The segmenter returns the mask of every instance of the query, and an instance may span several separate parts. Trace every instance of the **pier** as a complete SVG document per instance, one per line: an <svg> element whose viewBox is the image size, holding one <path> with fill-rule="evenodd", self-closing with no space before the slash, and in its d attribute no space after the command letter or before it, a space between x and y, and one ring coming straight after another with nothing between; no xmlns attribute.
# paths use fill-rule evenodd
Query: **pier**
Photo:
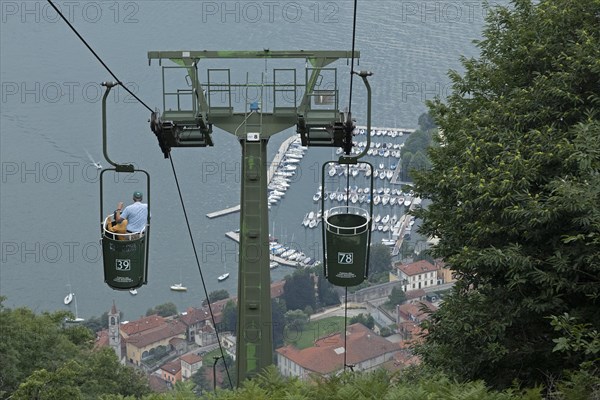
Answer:
<svg viewBox="0 0 600 400"><path fill-rule="evenodd" d="M270 260L276 262L281 265L284 265L292 267L298 267L303 265L296 261L290 261L272 254L270 254ZM238 243L239 243L239 233L231 231L225 233L225 236L232 240L233 240Z"/></svg>
<svg viewBox="0 0 600 400"><path fill-rule="evenodd" d="M291 143L299 137L297 135L293 135L282 143L270 164L267 171L267 177L268 183L270 183L276 171L278 166L285 154L288 150ZM210 219L219 217L240 211L240 204L221 210L213 212L206 214L206 217Z"/></svg>
<svg viewBox="0 0 600 400"><path fill-rule="evenodd" d="M410 224L411 219L409 218L407 213L403 215L404 220L402 222L398 231L393 233L396 234L397 232L398 237L392 251L392 256L398 255L404 239L404 236ZM419 197L415 197L412 202L409 208L409 211L421 204L421 200Z"/></svg>
<svg viewBox="0 0 600 400"><path fill-rule="evenodd" d="M212 212L205 215L210 219L241 211L240 210L240 205L237 205L232 207L218 211Z"/></svg>

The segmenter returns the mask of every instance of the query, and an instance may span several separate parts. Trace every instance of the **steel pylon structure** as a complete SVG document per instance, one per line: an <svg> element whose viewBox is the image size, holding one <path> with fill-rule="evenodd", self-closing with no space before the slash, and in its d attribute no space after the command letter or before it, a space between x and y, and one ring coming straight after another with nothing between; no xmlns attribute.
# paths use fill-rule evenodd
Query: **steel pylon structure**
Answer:
<svg viewBox="0 0 600 400"><path fill-rule="evenodd" d="M271 311L270 286L267 180L268 173L267 144L271 136L295 126L304 146L319 146L342 147L349 153L353 123L339 108L337 69L328 66L340 59L359 59L359 51L311 51L307 50L273 51L267 49L256 51L148 51L149 64L156 59L162 67L163 97L163 111L152 113L151 127L166 158L173 147L202 147L214 145L212 137L213 125L239 138L242 150L240 237L238 288L238 326L236 360L238 381L253 377L273 362L272 316ZM236 65L246 66L247 60L265 60L265 68L268 60L305 60L302 82L298 75L298 68L273 68L270 73L262 72L260 82L251 83L246 72L245 82L233 84L231 70L220 66L231 60L243 60ZM171 82L168 75L174 71L185 74L187 87L167 90ZM240 109L235 109L235 92L253 89L259 94L257 100L246 96ZM219 59L219 68L206 68L204 82L199 77L201 64L212 59ZM166 60L170 60L169 65L161 65Z"/></svg>

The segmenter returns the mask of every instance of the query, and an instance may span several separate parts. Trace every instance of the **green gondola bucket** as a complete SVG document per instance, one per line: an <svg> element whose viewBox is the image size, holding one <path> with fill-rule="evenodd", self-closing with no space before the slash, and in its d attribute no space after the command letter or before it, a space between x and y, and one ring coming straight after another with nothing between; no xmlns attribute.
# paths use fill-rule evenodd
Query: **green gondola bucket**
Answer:
<svg viewBox="0 0 600 400"><path fill-rule="evenodd" d="M363 282L367 276L370 235L370 215L368 211L358 207L345 206L330 208L325 219L325 274L328 281L337 286L354 286Z"/></svg>
<svg viewBox="0 0 600 400"><path fill-rule="evenodd" d="M128 290L138 288L147 283L148 270L147 269L148 264L146 261L149 227L147 226L143 233L133 234L129 233L121 234L111 232L106 229L107 220L104 221L103 226L102 244L104 273L104 280L112 289L121 290Z"/></svg>

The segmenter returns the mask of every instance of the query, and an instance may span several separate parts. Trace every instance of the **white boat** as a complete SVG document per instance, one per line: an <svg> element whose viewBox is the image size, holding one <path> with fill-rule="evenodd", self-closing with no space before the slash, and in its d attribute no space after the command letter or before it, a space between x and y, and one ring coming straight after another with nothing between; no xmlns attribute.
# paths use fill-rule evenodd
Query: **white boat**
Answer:
<svg viewBox="0 0 600 400"><path fill-rule="evenodd" d="M77 301L76 297L74 293L71 293L74 301L75 301L75 318L71 319L66 319L66 322L75 323L77 323L85 321L85 319L84 318L80 318L78 315Z"/></svg>
<svg viewBox="0 0 600 400"><path fill-rule="evenodd" d="M98 162L94 162L94 166L98 169L102 169L102 165Z"/></svg>
<svg viewBox="0 0 600 400"><path fill-rule="evenodd" d="M403 201L405 202L403 203L405 207L409 207L411 204L411 199L407 198Z"/></svg>
<svg viewBox="0 0 600 400"><path fill-rule="evenodd" d="M391 180L393 176L394 172L393 170L387 170L386 173L386 178L389 180Z"/></svg>
<svg viewBox="0 0 600 400"><path fill-rule="evenodd" d="M387 224L390 219L390 215L388 214L384 216L381 220L381 221L383 224Z"/></svg>
<svg viewBox="0 0 600 400"><path fill-rule="evenodd" d="M225 273L221 275L217 278L219 280L217 281L222 281L226 280L229 276L230 275L229 273Z"/></svg>
<svg viewBox="0 0 600 400"><path fill-rule="evenodd" d="M183 284L181 283L177 283L170 286L170 289L174 291L187 291L187 287L183 286Z"/></svg>
<svg viewBox="0 0 600 400"><path fill-rule="evenodd" d="M312 220L310 220L309 224L309 228L315 228L317 225L318 221L314 219Z"/></svg>
<svg viewBox="0 0 600 400"><path fill-rule="evenodd" d="M271 261L270 264L270 269L274 269L278 267L280 265L277 262L273 261Z"/></svg>
<svg viewBox="0 0 600 400"><path fill-rule="evenodd" d="M375 218L375 220L374 218L375 223L379 223L381 219L381 215L379 213Z"/></svg>
<svg viewBox="0 0 600 400"><path fill-rule="evenodd" d="M304 225L302 226L308 227L309 223L310 223L310 219L308 217L308 213L307 213L304 218L302 224Z"/></svg>
<svg viewBox="0 0 600 400"><path fill-rule="evenodd" d="M73 299L73 293L68 293L66 297L65 295L64 302L64 304L67 305L71 303Z"/></svg>
<svg viewBox="0 0 600 400"><path fill-rule="evenodd" d="M128 291L130 292L130 294L135 296L136 294L137 296L138 291L137 293L137 289L132 289Z"/></svg>
<svg viewBox="0 0 600 400"><path fill-rule="evenodd" d="M69 305L72 301L74 296L74 294L72 291L71 286L72 285L68 284L69 292L65 297L64 299L64 303L65 305Z"/></svg>
<svg viewBox="0 0 600 400"><path fill-rule="evenodd" d="M381 241L383 245L390 246L394 246L396 241L392 239L389 239L383 238Z"/></svg>

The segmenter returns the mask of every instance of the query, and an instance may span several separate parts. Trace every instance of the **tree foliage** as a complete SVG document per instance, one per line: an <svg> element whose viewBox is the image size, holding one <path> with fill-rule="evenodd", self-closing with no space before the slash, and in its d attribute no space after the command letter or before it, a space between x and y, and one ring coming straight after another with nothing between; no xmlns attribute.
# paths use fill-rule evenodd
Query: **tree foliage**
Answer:
<svg viewBox="0 0 600 400"><path fill-rule="evenodd" d="M433 140L433 129L435 126L431 121L431 117L427 114L423 114L419 119L420 128L411 134L405 142L401 152L401 172L402 180L411 180L411 171L415 170L419 171L431 168L431 163L428 157L427 152L430 147L435 144Z"/></svg>
<svg viewBox="0 0 600 400"><path fill-rule="evenodd" d="M400 286L397 286L393 288L388 298L387 304L390 306L395 307L396 305L404 303L406 300L406 295L405 293Z"/></svg>
<svg viewBox="0 0 600 400"><path fill-rule="evenodd" d="M174 315L177 315L177 308L175 304L171 302L166 302L168 303L161 304L147 310L146 315L147 316L157 314L162 317L166 317Z"/></svg>
<svg viewBox="0 0 600 400"><path fill-rule="evenodd" d="M556 335L548 317L567 313L597 329L600 324L600 134L598 83L600 79L600 0L544 0L533 4L528 0L517 0L511 9L501 7L488 14L484 38L478 45L481 51L480 59L463 59L464 75L452 71L453 91L445 104L438 100L429 104L431 113L441 130L440 145L428 152L434 168L414 174L418 195L432 200L433 204L417 213L424 220L421 233L441 238L433 253L451 265L459 279L454 290L427 325L427 341L420 351L426 361L439 365L462 379L483 379L499 387L508 386L516 378L529 384L542 382L550 375L559 375L564 368L575 368L583 359L580 354L570 353L568 357L553 350Z"/></svg>
<svg viewBox="0 0 600 400"><path fill-rule="evenodd" d="M370 251L369 274L377 274L377 273L390 271L392 268L392 260L390 248L380 243L372 245Z"/></svg>
<svg viewBox="0 0 600 400"><path fill-rule="evenodd" d="M238 307L236 303L232 299L226 303L226 304L222 311L223 315L222 322L223 330L232 332L233 335L236 335L237 329Z"/></svg>
<svg viewBox="0 0 600 400"><path fill-rule="evenodd" d="M294 310L298 309L302 310L309 306L315 309L316 304L314 278L312 274L306 269L295 270L292 275L285 278L284 291L283 297L285 301L288 310Z"/></svg>
<svg viewBox="0 0 600 400"><path fill-rule="evenodd" d="M360 323L370 329L373 329L375 325L375 321L373 316L370 314L364 315L366 314L361 313L351 318L349 322L350 325L356 323Z"/></svg>
<svg viewBox="0 0 600 400"><path fill-rule="evenodd" d="M230 297L230 296L227 290L223 289L218 289L220 290L216 290L209 293L208 298L211 302L215 302L217 301L226 299ZM205 299L202 304L206 306L207 302L206 299Z"/></svg>
<svg viewBox="0 0 600 400"><path fill-rule="evenodd" d="M92 350L93 334L89 329L81 325L65 324L64 321L69 313L61 312L36 314L25 308L11 310L3 307L0 297L0 325L2 329L2 340L0 340L0 398L25 399L86 399L98 398L105 394L142 395L149 392L146 378L130 368L120 365L112 349Z"/></svg>

